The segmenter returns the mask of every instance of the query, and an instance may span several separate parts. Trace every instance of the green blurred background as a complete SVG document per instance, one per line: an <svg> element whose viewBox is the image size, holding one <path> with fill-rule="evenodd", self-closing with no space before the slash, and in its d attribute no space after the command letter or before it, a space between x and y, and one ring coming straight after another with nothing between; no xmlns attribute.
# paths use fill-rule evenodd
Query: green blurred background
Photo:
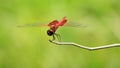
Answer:
<svg viewBox="0 0 120 68"><path fill-rule="evenodd" d="M0 68L120 68L120 49L119 47L100 50L94 51L89 51L79 48L72 46L59 46L49 42L48 40L52 38L52 37L47 36L46 31L49 27L38 27L22 28L18 28L19 25L32 24L39 22L43 24L46 24L55 19L56 19L60 20L63 16L67 16L68 21L71 22L78 22L83 25L88 26L84 28L63 27L59 28L57 32L61 35L62 39L62 41L70 42L74 42L80 44L91 47L105 45L107 44L120 43L120 0L0 0Z"/></svg>

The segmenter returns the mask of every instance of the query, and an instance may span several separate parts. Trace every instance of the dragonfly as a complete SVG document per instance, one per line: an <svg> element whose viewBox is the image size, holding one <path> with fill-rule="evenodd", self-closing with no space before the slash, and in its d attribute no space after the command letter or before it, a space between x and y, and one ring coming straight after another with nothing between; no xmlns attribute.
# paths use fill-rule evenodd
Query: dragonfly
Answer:
<svg viewBox="0 0 120 68"><path fill-rule="evenodd" d="M53 40L55 40L55 34L56 36L60 41L61 39L61 38L59 34L55 33L57 29L61 26L64 26L65 25L67 21L66 16L64 17L59 21L58 20L54 20L47 25L51 28L47 30L47 35L49 36L53 36Z"/></svg>
<svg viewBox="0 0 120 68"><path fill-rule="evenodd" d="M51 40L55 40L55 35L59 41L60 39L61 41L61 37L60 34L58 34L56 33L57 29L61 26L65 26L65 25L67 22L66 16L64 16L61 20L57 21L59 20L54 20L49 23L46 25L42 24L41 26L48 26L49 28L47 31L47 35L49 36L53 36L53 39ZM24 26L17 26L19 27L32 26L40 26L40 24L32 25L28 24ZM71 24L73 25L67 25L73 27L78 27L82 25L80 24L73 24L75 25Z"/></svg>

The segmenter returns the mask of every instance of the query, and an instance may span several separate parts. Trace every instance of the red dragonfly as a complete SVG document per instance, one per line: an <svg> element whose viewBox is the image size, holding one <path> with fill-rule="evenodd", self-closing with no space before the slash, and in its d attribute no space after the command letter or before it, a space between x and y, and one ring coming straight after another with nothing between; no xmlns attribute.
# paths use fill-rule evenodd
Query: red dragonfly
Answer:
<svg viewBox="0 0 120 68"><path fill-rule="evenodd" d="M59 20L54 20L47 25L51 28L47 30L47 34L50 36L53 36L53 40L55 40L54 34L55 35L56 35L58 39L58 35L60 38L60 35L55 33L59 26L64 26L62 25L66 24L67 21L65 16L64 18L63 16L62 20L58 21Z"/></svg>
<svg viewBox="0 0 120 68"><path fill-rule="evenodd" d="M54 35L59 26L62 26L67 22L66 17L63 17L62 20L59 21L55 20L54 20L47 25L51 28L48 30L47 29L47 34L50 36Z"/></svg>
<svg viewBox="0 0 120 68"><path fill-rule="evenodd" d="M47 35L49 36L53 36L53 40L55 40L55 34L59 41L60 39L60 35L55 33L56 31L59 27L60 26L64 26L67 22L66 16L64 16L60 21L56 20L54 20L48 24L46 25L50 27L51 28L47 30ZM77 25L79 24L75 25L76 24L73 25L73 24L70 26L80 26L82 25ZM26 25L27 26L37 26L35 25L28 25L30 24ZM40 24L36 25L39 26L40 26ZM18 26L21 27L25 27L23 26Z"/></svg>

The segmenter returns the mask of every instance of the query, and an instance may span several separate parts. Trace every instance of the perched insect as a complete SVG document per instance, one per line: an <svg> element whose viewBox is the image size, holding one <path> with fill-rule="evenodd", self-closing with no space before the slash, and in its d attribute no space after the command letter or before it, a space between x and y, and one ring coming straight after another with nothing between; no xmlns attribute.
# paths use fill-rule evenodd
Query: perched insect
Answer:
<svg viewBox="0 0 120 68"><path fill-rule="evenodd" d="M54 20L47 25L51 28L47 30L47 34L50 36L53 36L53 41L55 39L54 35L56 35L58 39L58 35L60 38L60 35L55 33L59 26L62 26L67 22L66 17L63 17L62 20L58 21L59 20Z"/></svg>
<svg viewBox="0 0 120 68"><path fill-rule="evenodd" d="M51 28L48 30L47 29L47 34L50 36L54 35L59 26L62 26L67 22L66 17L63 17L62 20L59 21L55 20L54 20L47 25Z"/></svg>
<svg viewBox="0 0 120 68"><path fill-rule="evenodd" d="M48 24L46 25L38 24L34 24L32 25L28 24L24 26L19 26L19 27L32 26L49 26L50 29L47 30L47 35L49 36L53 36L53 40L55 40L55 35L58 39L59 41L60 39L61 38L59 34L55 33L56 31L59 27L60 26L64 26L67 22L66 16L64 17L59 21L58 20L54 20ZM74 24L76 23L69 25L67 26L76 27L81 26L81 24Z"/></svg>

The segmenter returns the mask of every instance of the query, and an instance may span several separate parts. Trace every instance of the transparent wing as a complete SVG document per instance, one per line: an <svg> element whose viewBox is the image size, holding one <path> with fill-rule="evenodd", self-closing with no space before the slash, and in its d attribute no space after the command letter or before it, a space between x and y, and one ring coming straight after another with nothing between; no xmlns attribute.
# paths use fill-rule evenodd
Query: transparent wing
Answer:
<svg viewBox="0 0 120 68"><path fill-rule="evenodd" d="M19 27L38 27L45 26L49 26L46 24L38 23L35 23L31 24L27 24L20 26L16 26Z"/></svg>
<svg viewBox="0 0 120 68"><path fill-rule="evenodd" d="M77 28L82 27L87 27L87 26L82 24L82 23L70 22L69 22L65 24L65 26L72 27L79 27Z"/></svg>

